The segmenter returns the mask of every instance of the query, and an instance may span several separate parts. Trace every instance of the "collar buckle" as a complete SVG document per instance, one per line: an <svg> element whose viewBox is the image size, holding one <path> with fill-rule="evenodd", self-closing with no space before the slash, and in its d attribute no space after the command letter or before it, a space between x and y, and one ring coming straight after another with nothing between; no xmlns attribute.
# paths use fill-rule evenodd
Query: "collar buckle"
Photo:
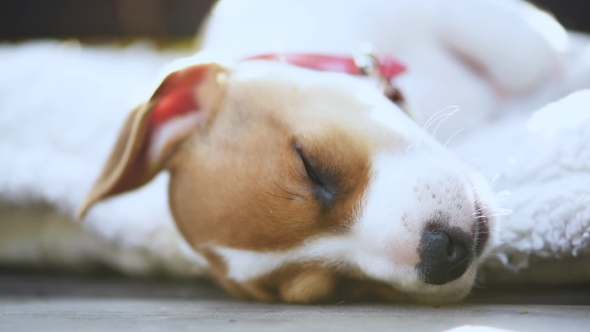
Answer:
<svg viewBox="0 0 590 332"><path fill-rule="evenodd" d="M377 56L375 56L370 45L363 45L361 52L360 52L354 56L354 62L357 67L363 76L369 77L374 79L378 82L379 87L386 97L399 106L407 115L412 116L400 90L393 85L390 78L386 77L383 73L382 63Z"/></svg>

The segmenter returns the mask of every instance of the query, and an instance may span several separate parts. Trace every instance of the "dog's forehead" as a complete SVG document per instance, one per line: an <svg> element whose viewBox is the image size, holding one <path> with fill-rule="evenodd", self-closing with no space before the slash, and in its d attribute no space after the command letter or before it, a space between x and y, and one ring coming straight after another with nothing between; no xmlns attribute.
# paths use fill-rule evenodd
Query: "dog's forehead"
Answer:
<svg viewBox="0 0 590 332"><path fill-rule="evenodd" d="M337 72L312 70L277 61L261 60L252 60L242 62L229 66L232 73L232 79L239 81L247 81L255 79L272 79L278 81L289 81L296 82L302 86L307 86L312 87L320 85L324 85L328 82L335 84L342 88L348 87L351 91L359 88L359 81L354 76ZM363 84L368 87L371 84Z"/></svg>
<svg viewBox="0 0 590 332"><path fill-rule="evenodd" d="M230 94L228 98L245 100L255 107L270 108L283 119L299 125L307 129L328 124L354 124L354 130L380 135L389 133L399 137L409 137L417 133L416 124L404 114L400 108L385 97L378 87L377 82L372 79L352 76L347 74L328 72L321 72L300 68L285 64L266 61L248 61L234 66L228 80Z"/></svg>

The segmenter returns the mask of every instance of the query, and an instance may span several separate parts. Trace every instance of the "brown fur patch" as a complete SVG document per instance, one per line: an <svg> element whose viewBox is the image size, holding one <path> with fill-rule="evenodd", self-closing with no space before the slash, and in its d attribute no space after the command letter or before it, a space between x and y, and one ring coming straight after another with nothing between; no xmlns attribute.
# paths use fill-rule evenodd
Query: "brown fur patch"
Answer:
<svg viewBox="0 0 590 332"><path fill-rule="evenodd" d="M195 247L210 241L218 245L234 248L262 251L287 249L299 244L303 241L321 233L344 231L353 219L369 179L369 159L362 145L333 129L333 133L313 139L309 136L296 138L282 126L269 120L256 121L251 131L221 139L193 139L183 153L179 154L172 170L170 198L175 217L182 232ZM293 140L299 140L315 161L335 170L336 176L333 202L326 207L313 193L313 185L306 175L303 164L293 147Z"/></svg>
<svg viewBox="0 0 590 332"><path fill-rule="evenodd" d="M369 182L371 142L357 134L350 122L318 119L314 126L306 126L306 122L314 119L301 119L309 110L292 110L296 107L294 98L252 100L249 85L247 89L230 92L211 126L194 134L176 155L171 165L170 201L173 213L181 231L195 248L207 243L239 249L262 251L283 250L293 247L318 234L344 231L353 219ZM334 171L334 200L327 208L313 193L313 184L306 175L303 164L293 146L296 141L314 162ZM353 108L358 105L345 105L341 107ZM264 91L257 91L255 95L264 95ZM319 126L321 120L326 126ZM268 86L258 88L268 90ZM334 108L346 112L344 108Z"/></svg>

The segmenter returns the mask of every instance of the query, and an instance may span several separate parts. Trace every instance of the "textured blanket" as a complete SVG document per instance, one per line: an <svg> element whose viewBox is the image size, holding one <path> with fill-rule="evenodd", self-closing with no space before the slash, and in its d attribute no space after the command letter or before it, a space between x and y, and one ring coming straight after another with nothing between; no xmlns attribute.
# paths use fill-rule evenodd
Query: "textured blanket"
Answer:
<svg viewBox="0 0 590 332"><path fill-rule="evenodd" d="M141 99L144 88L151 87L157 72L165 62L186 55L181 52L157 52L148 43L139 43L122 49L111 47L82 47L74 43L35 42L16 45L0 45L0 179L0 265L18 264L86 269L102 264L130 274L142 275L156 273L189 276L202 274L202 264L179 235L168 212L166 198L166 176L162 175L145 188L101 204L93 209L84 225L73 223L70 217L96 176L129 109ZM492 123L457 134L448 145L492 180L504 207L513 212L503 218L502 244L483 269L482 281L492 283L535 282L542 284L590 282L590 180L590 91L582 91L547 106L535 113L507 110L505 115ZM586 50L580 49L581 73L590 73L590 59Z"/></svg>
<svg viewBox="0 0 590 332"><path fill-rule="evenodd" d="M502 207L511 211L502 217L501 238L502 244L497 250L497 255L488 261L483 277L494 275L484 281L491 283L510 283L521 282L541 284L563 284L590 283L590 222L590 90L583 90L572 94L531 114L512 114L465 137L465 141L455 146L462 158L475 165L493 181L494 188L499 194Z"/></svg>

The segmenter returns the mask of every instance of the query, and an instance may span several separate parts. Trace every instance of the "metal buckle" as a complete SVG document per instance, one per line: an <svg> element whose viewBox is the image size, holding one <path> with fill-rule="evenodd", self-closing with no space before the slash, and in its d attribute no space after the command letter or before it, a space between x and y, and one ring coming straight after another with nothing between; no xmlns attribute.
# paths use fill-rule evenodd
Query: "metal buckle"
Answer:
<svg viewBox="0 0 590 332"><path fill-rule="evenodd" d="M359 69L363 75L375 79L378 83L380 88L386 97L399 106L406 114L412 118L414 118L408 107L400 90L395 87L390 80L381 74L379 59L374 55L372 46L369 44L364 44L361 48L361 52L360 52L354 56L354 60L355 64Z"/></svg>
<svg viewBox="0 0 590 332"><path fill-rule="evenodd" d="M381 75L379 68L379 61L375 55L370 52L366 51L359 54L354 57L355 64L359 69L363 75L375 78L382 84L386 84L387 79Z"/></svg>

